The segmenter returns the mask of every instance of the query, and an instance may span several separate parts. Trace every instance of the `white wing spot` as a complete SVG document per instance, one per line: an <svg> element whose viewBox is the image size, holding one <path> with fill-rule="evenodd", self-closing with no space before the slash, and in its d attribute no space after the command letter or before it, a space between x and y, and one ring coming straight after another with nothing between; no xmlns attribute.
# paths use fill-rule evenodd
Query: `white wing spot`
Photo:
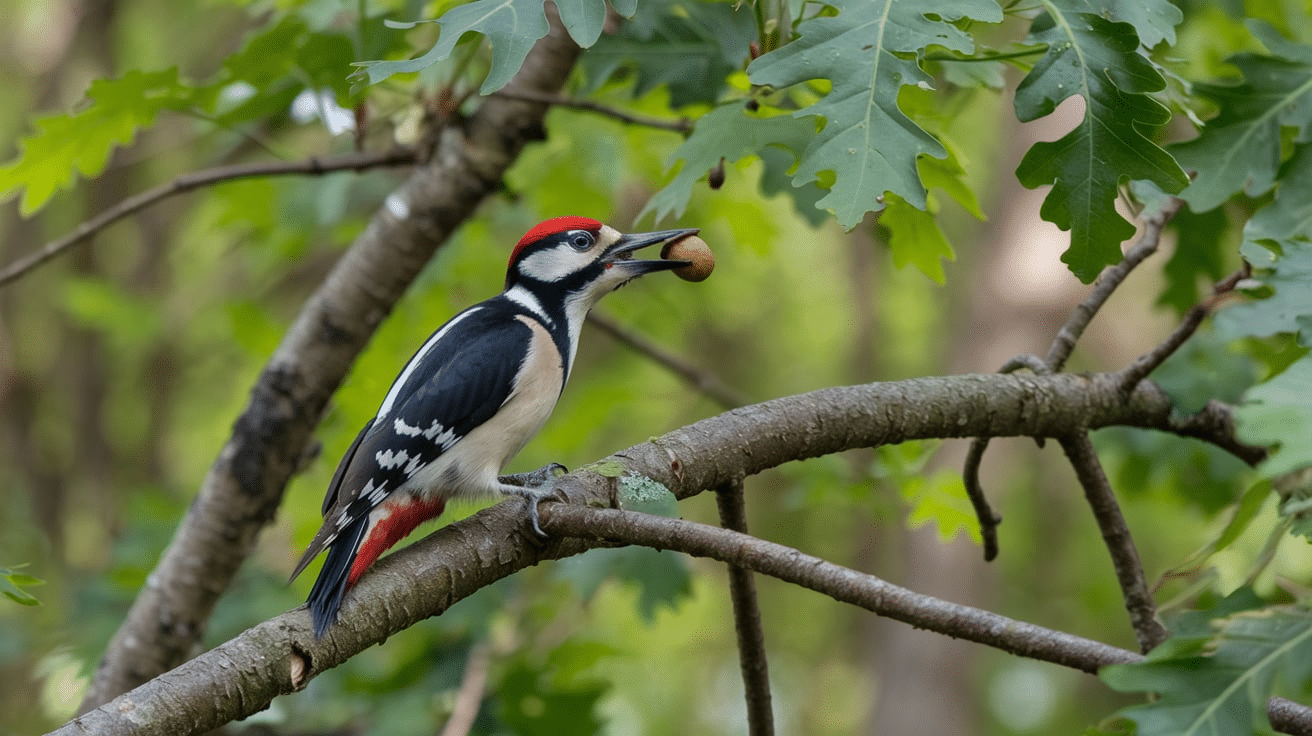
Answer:
<svg viewBox="0 0 1312 736"><path fill-rule="evenodd" d="M403 471L407 478L412 476L424 466L428 464L423 461L422 456L417 455L412 458Z"/></svg>
<svg viewBox="0 0 1312 736"><path fill-rule="evenodd" d="M398 417L394 421L394 430L397 434L405 436L418 436L424 432L420 427L407 424L404 420Z"/></svg>
<svg viewBox="0 0 1312 736"><path fill-rule="evenodd" d="M440 434L432 437L431 438L435 444L441 447L444 452L450 448L459 438L452 430L448 429Z"/></svg>
<svg viewBox="0 0 1312 736"><path fill-rule="evenodd" d="M390 470L405 464L410 459L408 454L404 449L395 451L389 449L378 452L375 457L378 464L382 469Z"/></svg>

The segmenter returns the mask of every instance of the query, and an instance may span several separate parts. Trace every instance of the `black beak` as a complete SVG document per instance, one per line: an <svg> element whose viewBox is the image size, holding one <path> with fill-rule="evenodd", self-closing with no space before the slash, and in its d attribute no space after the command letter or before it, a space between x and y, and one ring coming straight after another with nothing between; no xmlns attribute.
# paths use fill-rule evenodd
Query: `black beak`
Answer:
<svg viewBox="0 0 1312 736"><path fill-rule="evenodd" d="M635 260L632 255L637 250L652 245L669 241L674 241L699 232L698 228L668 230L645 233L636 233L624 235L615 243L609 247L603 257L603 261L607 266L618 265L637 276L658 271L675 269L690 264L688 260Z"/></svg>

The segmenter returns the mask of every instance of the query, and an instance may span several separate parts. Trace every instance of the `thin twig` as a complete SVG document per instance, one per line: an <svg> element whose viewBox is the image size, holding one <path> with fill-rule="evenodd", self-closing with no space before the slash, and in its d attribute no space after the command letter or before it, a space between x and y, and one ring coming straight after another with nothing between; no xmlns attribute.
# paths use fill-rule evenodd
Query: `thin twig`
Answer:
<svg viewBox="0 0 1312 736"><path fill-rule="evenodd" d="M11 262L0 271L0 286L4 286L72 247L87 240L108 226L171 196L223 182L246 178L291 175L318 175L347 170L359 171L372 168L413 164L415 159L413 151L398 148L382 153L357 153L287 162L265 162L241 164L211 168L182 175L169 182L123 200L82 223L64 237L49 242L35 252Z"/></svg>
<svg viewBox="0 0 1312 736"><path fill-rule="evenodd" d="M771 692L761 616L753 571L731 563L728 567L729 584L744 687L750 736L774 736ZM722 527L744 534L748 533L742 477L739 477L716 488L717 503Z"/></svg>
<svg viewBox="0 0 1312 736"><path fill-rule="evenodd" d="M1121 391L1130 391L1150 374L1186 342L1195 332L1220 299L1233 290L1238 283L1251 275L1251 266L1246 263L1243 267L1215 285L1210 296L1187 311L1180 324L1164 341L1147 353L1139 357L1129 366L1122 371Z"/></svg>
<svg viewBox="0 0 1312 736"><path fill-rule="evenodd" d="M611 318L594 310L587 316L587 323L600 329L616 340L643 354L674 373L694 388L728 409L746 405L750 401L713 375L665 349L636 331L627 328Z"/></svg>
<svg viewBox="0 0 1312 736"><path fill-rule="evenodd" d="M493 93L493 95L521 101L532 102L573 108L592 112L614 118L625 123L682 133L686 133L693 129L692 122L686 118L674 121L635 115L622 110L587 100L581 100L559 95L522 91L508 91L504 89Z"/></svg>
<svg viewBox="0 0 1312 736"><path fill-rule="evenodd" d="M1050 375L1053 371L1045 360L1033 354L1022 354L1012 358L997 371L1000 373L1011 373L1023 368L1027 368L1037 375Z"/></svg>
<svg viewBox="0 0 1312 736"><path fill-rule="evenodd" d="M467 736L470 732L477 716L484 696L491 657L490 649L486 643L478 642L473 645L467 656L465 667L450 716L440 732L440 736Z"/></svg>
<svg viewBox="0 0 1312 736"><path fill-rule="evenodd" d="M1134 268L1158 249L1165 226L1178 213L1184 201L1172 197L1165 206L1145 221L1143 232L1140 237L1127 251L1121 262L1106 269L1100 274L1089 296L1077 306L1074 313L1058 332L1049 349L1045 361L1052 372L1060 371L1086 328L1107 300Z"/></svg>
<svg viewBox="0 0 1312 736"><path fill-rule="evenodd" d="M1243 443L1236 438L1233 408L1213 398L1202 409L1187 417L1171 416L1165 429L1180 436L1198 439L1211 443L1232 454L1251 466L1255 466L1267 457L1269 453L1267 448Z"/></svg>
<svg viewBox="0 0 1312 736"><path fill-rule="evenodd" d="M985 561L995 560L1000 550L996 529L1003 519L991 506L980 481L979 473L983 457L989 445L991 438L985 436L972 438L963 466L963 482L968 498L972 504L980 529ZM1037 375L1051 375L1051 371L1043 359L1031 354L1024 354L1013 357L997 371L1004 374L1027 368ZM1043 447L1043 437L1035 437L1036 442Z"/></svg>
<svg viewBox="0 0 1312 736"><path fill-rule="evenodd" d="M979 479L979 471L983 456L991 439L987 437L977 437L972 439L963 466L963 480L966 492L974 510L978 521L983 545L985 562L995 560L999 552L997 529L1003 519L990 505Z"/></svg>
<svg viewBox="0 0 1312 736"><path fill-rule="evenodd" d="M1082 431L1058 438L1076 473L1111 556L1123 597L1141 649L1145 653L1167 639L1170 634L1157 618L1154 602L1150 594L1137 550L1116 498L1087 432Z"/></svg>

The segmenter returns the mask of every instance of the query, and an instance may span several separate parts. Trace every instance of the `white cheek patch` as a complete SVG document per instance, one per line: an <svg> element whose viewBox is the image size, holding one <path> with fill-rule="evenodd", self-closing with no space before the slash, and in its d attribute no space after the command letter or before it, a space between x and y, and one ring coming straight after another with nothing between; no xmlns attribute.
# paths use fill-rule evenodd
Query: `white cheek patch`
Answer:
<svg viewBox="0 0 1312 736"><path fill-rule="evenodd" d="M579 252L565 244L551 249L534 253L523 259L518 270L527 277L540 281L550 283L558 281L585 268L595 259L596 246L584 252Z"/></svg>

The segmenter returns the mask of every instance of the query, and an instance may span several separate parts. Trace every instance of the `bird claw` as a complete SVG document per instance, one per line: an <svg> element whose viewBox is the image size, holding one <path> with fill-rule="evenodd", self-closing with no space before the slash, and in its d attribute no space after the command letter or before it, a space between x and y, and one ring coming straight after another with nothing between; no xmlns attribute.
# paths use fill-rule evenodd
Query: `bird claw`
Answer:
<svg viewBox="0 0 1312 736"><path fill-rule="evenodd" d="M504 485L505 492L525 498L531 527L537 537L543 540L549 536L540 526L538 507L540 502L554 495L556 488L556 480L568 471L566 467L558 463L550 463L537 470L525 473L504 476L499 479Z"/></svg>
<svg viewBox="0 0 1312 736"><path fill-rule="evenodd" d="M500 482L508 485L529 488L540 487L552 482L569 471L564 465L552 462L534 471L503 476L499 477Z"/></svg>

